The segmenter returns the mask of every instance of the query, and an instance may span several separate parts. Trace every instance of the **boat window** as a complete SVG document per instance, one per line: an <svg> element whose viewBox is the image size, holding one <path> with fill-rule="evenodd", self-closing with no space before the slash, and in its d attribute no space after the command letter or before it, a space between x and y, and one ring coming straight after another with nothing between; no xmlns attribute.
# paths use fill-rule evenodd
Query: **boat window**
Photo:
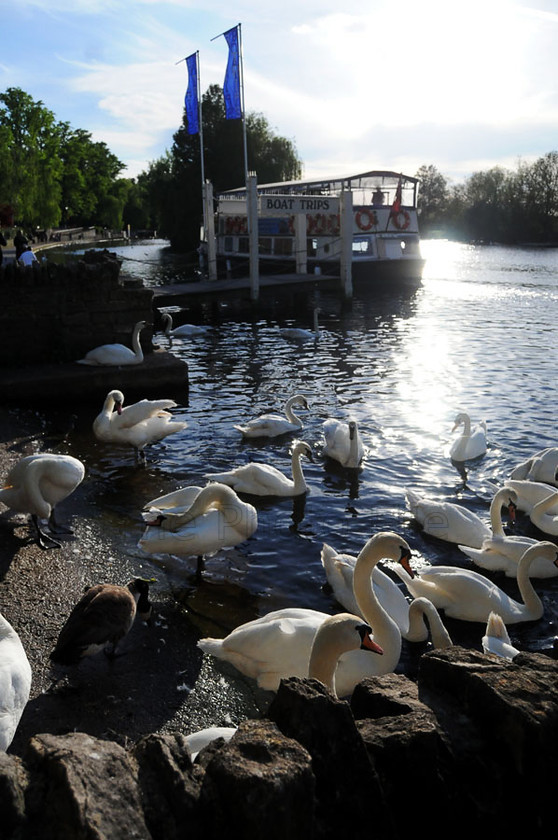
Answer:
<svg viewBox="0 0 558 840"><path fill-rule="evenodd" d="M227 236L224 240L224 248L225 252L228 252L233 250L233 239L231 236Z"/></svg>
<svg viewBox="0 0 558 840"><path fill-rule="evenodd" d="M352 253L357 256L360 255L371 255L373 252L372 243L370 237L366 236L356 236L353 238L352 249Z"/></svg>
<svg viewBox="0 0 558 840"><path fill-rule="evenodd" d="M317 252L317 239L313 238L309 238L307 241L307 254L310 256L315 256Z"/></svg>
<svg viewBox="0 0 558 840"><path fill-rule="evenodd" d="M264 254L269 255L272 253L272 239L269 237L259 237L259 250L260 254Z"/></svg>
<svg viewBox="0 0 558 840"><path fill-rule="evenodd" d="M287 256L292 255L293 247L293 242L292 238L275 238L274 245L274 254L278 255Z"/></svg>
<svg viewBox="0 0 558 840"><path fill-rule="evenodd" d="M239 237L238 242L238 252L243 253L249 253L249 237Z"/></svg>

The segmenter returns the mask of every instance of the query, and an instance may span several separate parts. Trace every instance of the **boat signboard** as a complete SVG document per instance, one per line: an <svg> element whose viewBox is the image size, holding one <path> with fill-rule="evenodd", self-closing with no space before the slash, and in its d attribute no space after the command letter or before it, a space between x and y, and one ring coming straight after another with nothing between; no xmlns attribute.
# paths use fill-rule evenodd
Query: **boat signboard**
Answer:
<svg viewBox="0 0 558 840"><path fill-rule="evenodd" d="M339 198L330 196L292 195L266 194L259 196L259 215L264 216L269 216L291 214L324 213L337 214L339 211Z"/></svg>

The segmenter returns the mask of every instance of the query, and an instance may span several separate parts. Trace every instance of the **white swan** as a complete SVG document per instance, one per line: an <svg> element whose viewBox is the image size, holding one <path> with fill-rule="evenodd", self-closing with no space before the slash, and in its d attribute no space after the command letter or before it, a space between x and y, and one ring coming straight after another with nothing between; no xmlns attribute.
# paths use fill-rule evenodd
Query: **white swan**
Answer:
<svg viewBox="0 0 558 840"><path fill-rule="evenodd" d="M323 451L324 455L337 461L343 466L350 468L357 468L364 457L365 452L356 421L352 419L347 422L341 421L332 418L325 421L323 425L323 431L325 440Z"/></svg>
<svg viewBox="0 0 558 840"><path fill-rule="evenodd" d="M12 741L29 697L32 679L32 671L25 650L17 633L4 616L0 613L0 750L7 751Z"/></svg>
<svg viewBox="0 0 558 840"><path fill-rule="evenodd" d="M546 483L527 480L507 479L503 486L515 491L517 499L516 504L518 509L529 515L534 505L546 498L556 490L554 486ZM558 503L551 508L552 512L558 514Z"/></svg>
<svg viewBox="0 0 558 840"><path fill-rule="evenodd" d="M171 399L151 400L145 399L123 408L124 396L120 390L112 390L107 395L102 410L93 422L93 432L98 440L121 445L130 445L143 459L145 446L161 440L167 436L182 430L188 425L185 421L174 421L168 409L176 407L177 403Z"/></svg>
<svg viewBox="0 0 558 840"><path fill-rule="evenodd" d="M60 547L60 543L42 530L38 520L47 520L51 533L73 533L70 529L64 527L56 521L55 512L56 505L70 495L83 480L85 473L85 466L80 460L68 455L41 453L21 458L8 473L3 487L0 491L0 501L13 511L29 514L35 528L39 546L44 549Z"/></svg>
<svg viewBox="0 0 558 840"><path fill-rule="evenodd" d="M120 343L102 345L97 347L86 353L84 358L77 360L77 363L87 365L119 366L120 365L135 365L143 362L144 356L139 337L142 330L146 325L147 321L139 321L134 325L132 336L132 349L131 349Z"/></svg>
<svg viewBox="0 0 558 840"><path fill-rule="evenodd" d="M286 327L280 328L280 333L282 337L289 339L302 340L317 339L319 335L318 315L321 310L318 306L313 309L313 329L311 330L302 328L290 327Z"/></svg>
<svg viewBox="0 0 558 840"><path fill-rule="evenodd" d="M473 459L485 454L487 450L487 431L486 422L483 420L472 428L469 414L463 411L457 414L452 431L453 432L461 425L463 425L463 433L452 444L450 448L450 455L451 459L459 462Z"/></svg>
<svg viewBox="0 0 558 840"><path fill-rule="evenodd" d="M530 458L518 464L510 474L511 479L534 481L541 482L555 486L558 486L558 447L551 447L538 452Z"/></svg>
<svg viewBox="0 0 558 840"><path fill-rule="evenodd" d="M558 536L558 514L555 509L558 505L558 489L553 492L533 506L529 514L530 520L538 529L546 534L554 536Z"/></svg>
<svg viewBox="0 0 558 840"><path fill-rule="evenodd" d="M210 327L206 325L183 324L173 328L173 320L170 313L162 313L161 317L164 323L164 333L168 338L177 337L188 337L202 335L206 335L210 329Z"/></svg>
<svg viewBox="0 0 558 840"><path fill-rule="evenodd" d="M185 739L189 749L192 761L195 761L200 751L216 739L221 738L228 742L237 731L237 727L224 727L212 726L197 731L186 736Z"/></svg>
<svg viewBox="0 0 558 840"><path fill-rule="evenodd" d="M137 615L146 621L150 618L152 608L149 599L149 581L141 578L136 578L124 586L105 583L91 586L73 608L61 630L54 648L50 654L50 660L56 664L68 666L77 664L85 657L92 656L103 650L109 655L114 656L119 643L129 632Z"/></svg>
<svg viewBox="0 0 558 840"><path fill-rule="evenodd" d="M543 552L553 563L558 563L558 546L549 542L542 542L526 550L518 565L517 582L523 602L516 601L486 577L474 571L451 566L436 566L414 573L397 566L393 569L403 581L411 594L416 597L425 596L439 609L443 609L446 616L471 622L486 622L491 611L497 612L507 624L541 619L543 612L543 605L529 578L529 568L534 558Z"/></svg>
<svg viewBox="0 0 558 840"><path fill-rule="evenodd" d="M462 545L457 546L478 566L491 571L503 571L507 577L517 577L517 570L519 561L528 547L539 544L539 540L521 535L506 535L503 529L501 515L501 506L507 506L511 513L517 502L517 495L513 489L504 486L494 496L491 504L490 513L492 532L492 536L484 540L480 549ZM543 556L535 557L530 568L530 578L548 578L558 576L558 568L545 556L543 551Z"/></svg>
<svg viewBox="0 0 558 840"><path fill-rule="evenodd" d="M307 676L313 642L318 629L329 616L321 611L301 608L286 608L268 614L238 627L224 639L207 638L199 640L198 645L203 651L233 664L238 670L257 681L260 687L276 691L282 677ZM356 684L367 676L393 672L399 661L401 650L401 635L397 625L378 600L372 586L371 576L374 567L379 560L386 557L408 565L411 550L405 540L391 532L381 532L374 535L365 545L359 554L354 572L354 586L359 612L365 621L374 628L374 641L383 651L383 656L371 657L363 651L351 651L340 656L335 675L335 685L339 698L351 694Z"/></svg>
<svg viewBox="0 0 558 840"><path fill-rule="evenodd" d="M428 629L424 620L426 618L430 627L433 647L446 648L453 643L435 607L425 598L415 599L410 603L398 585L376 565L372 573L372 580L375 593L383 607L396 622L403 637L409 641L420 642L428 640ZM321 553L321 560L327 580L337 601L351 613L358 614L359 608L354 594L353 583L354 570L357 560L355 556L340 553L324 542Z"/></svg>
<svg viewBox="0 0 558 840"><path fill-rule="evenodd" d="M312 461L312 451L310 446L303 441L294 441L292 448L291 457L292 479L285 475L273 465L254 463L245 464L227 472L207 474L203 477L207 479L225 484L233 488L236 492L260 496L268 496L289 497L301 495L308 490L301 466L301 458L304 454Z"/></svg>
<svg viewBox="0 0 558 840"><path fill-rule="evenodd" d="M488 617L485 633L482 638L483 653L493 654L505 659L512 660L520 651L512 645L504 622L499 614L491 612Z"/></svg>
<svg viewBox="0 0 558 840"><path fill-rule="evenodd" d="M196 493L190 505L186 507L182 498L177 490L170 494L177 503L175 507L168 507L169 502L164 496L147 504L142 515L148 525L138 545L145 552L151 554L169 554L181 557L198 557L198 574L204 557L215 553L223 548L236 546L251 537L257 528L258 521L256 509L252 505L242 501L233 489L221 483L210 483Z"/></svg>
<svg viewBox="0 0 558 840"><path fill-rule="evenodd" d="M414 491L409 490L406 494L407 504L413 516L422 527L425 533L443 540L477 548L481 548L484 539L488 539L492 533L490 527L477 514L461 505L443 501L432 500L419 497Z"/></svg>
<svg viewBox="0 0 558 840"><path fill-rule="evenodd" d="M292 407L299 404L303 409L308 409L308 405L304 396L298 394L289 398L285 405L285 416L270 413L262 415L249 421L243 425L238 424L233 427L238 430L246 437L252 438L259 437L275 437L289 432L300 431L303 427L302 421L294 412Z"/></svg>

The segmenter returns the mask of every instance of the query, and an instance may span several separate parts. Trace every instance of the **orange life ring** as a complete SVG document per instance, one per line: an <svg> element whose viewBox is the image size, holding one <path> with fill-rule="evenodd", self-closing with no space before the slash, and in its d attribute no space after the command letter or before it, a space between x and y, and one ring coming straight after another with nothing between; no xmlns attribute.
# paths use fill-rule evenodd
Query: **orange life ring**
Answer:
<svg viewBox="0 0 558 840"><path fill-rule="evenodd" d="M400 230L404 230L408 228L410 224L410 216L407 210L400 210L396 213L392 214L392 217L394 226Z"/></svg>
<svg viewBox="0 0 558 840"><path fill-rule="evenodd" d="M369 210L365 208L357 211L355 217L356 223L360 230L367 231L371 229L372 227L377 225L377 218L376 214L373 210ZM367 218L367 222L363 222L362 217L365 214Z"/></svg>

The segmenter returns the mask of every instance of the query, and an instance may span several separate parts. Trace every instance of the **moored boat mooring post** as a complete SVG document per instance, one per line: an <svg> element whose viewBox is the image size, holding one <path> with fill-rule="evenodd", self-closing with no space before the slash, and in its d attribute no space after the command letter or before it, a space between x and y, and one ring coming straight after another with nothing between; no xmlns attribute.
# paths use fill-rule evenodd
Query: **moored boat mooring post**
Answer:
<svg viewBox="0 0 558 840"><path fill-rule="evenodd" d="M353 293L352 276L352 271L353 207L352 194L351 190L342 189L340 196L340 204L339 208L340 216L340 233L341 241L340 272L341 284L346 297L352 297Z"/></svg>

